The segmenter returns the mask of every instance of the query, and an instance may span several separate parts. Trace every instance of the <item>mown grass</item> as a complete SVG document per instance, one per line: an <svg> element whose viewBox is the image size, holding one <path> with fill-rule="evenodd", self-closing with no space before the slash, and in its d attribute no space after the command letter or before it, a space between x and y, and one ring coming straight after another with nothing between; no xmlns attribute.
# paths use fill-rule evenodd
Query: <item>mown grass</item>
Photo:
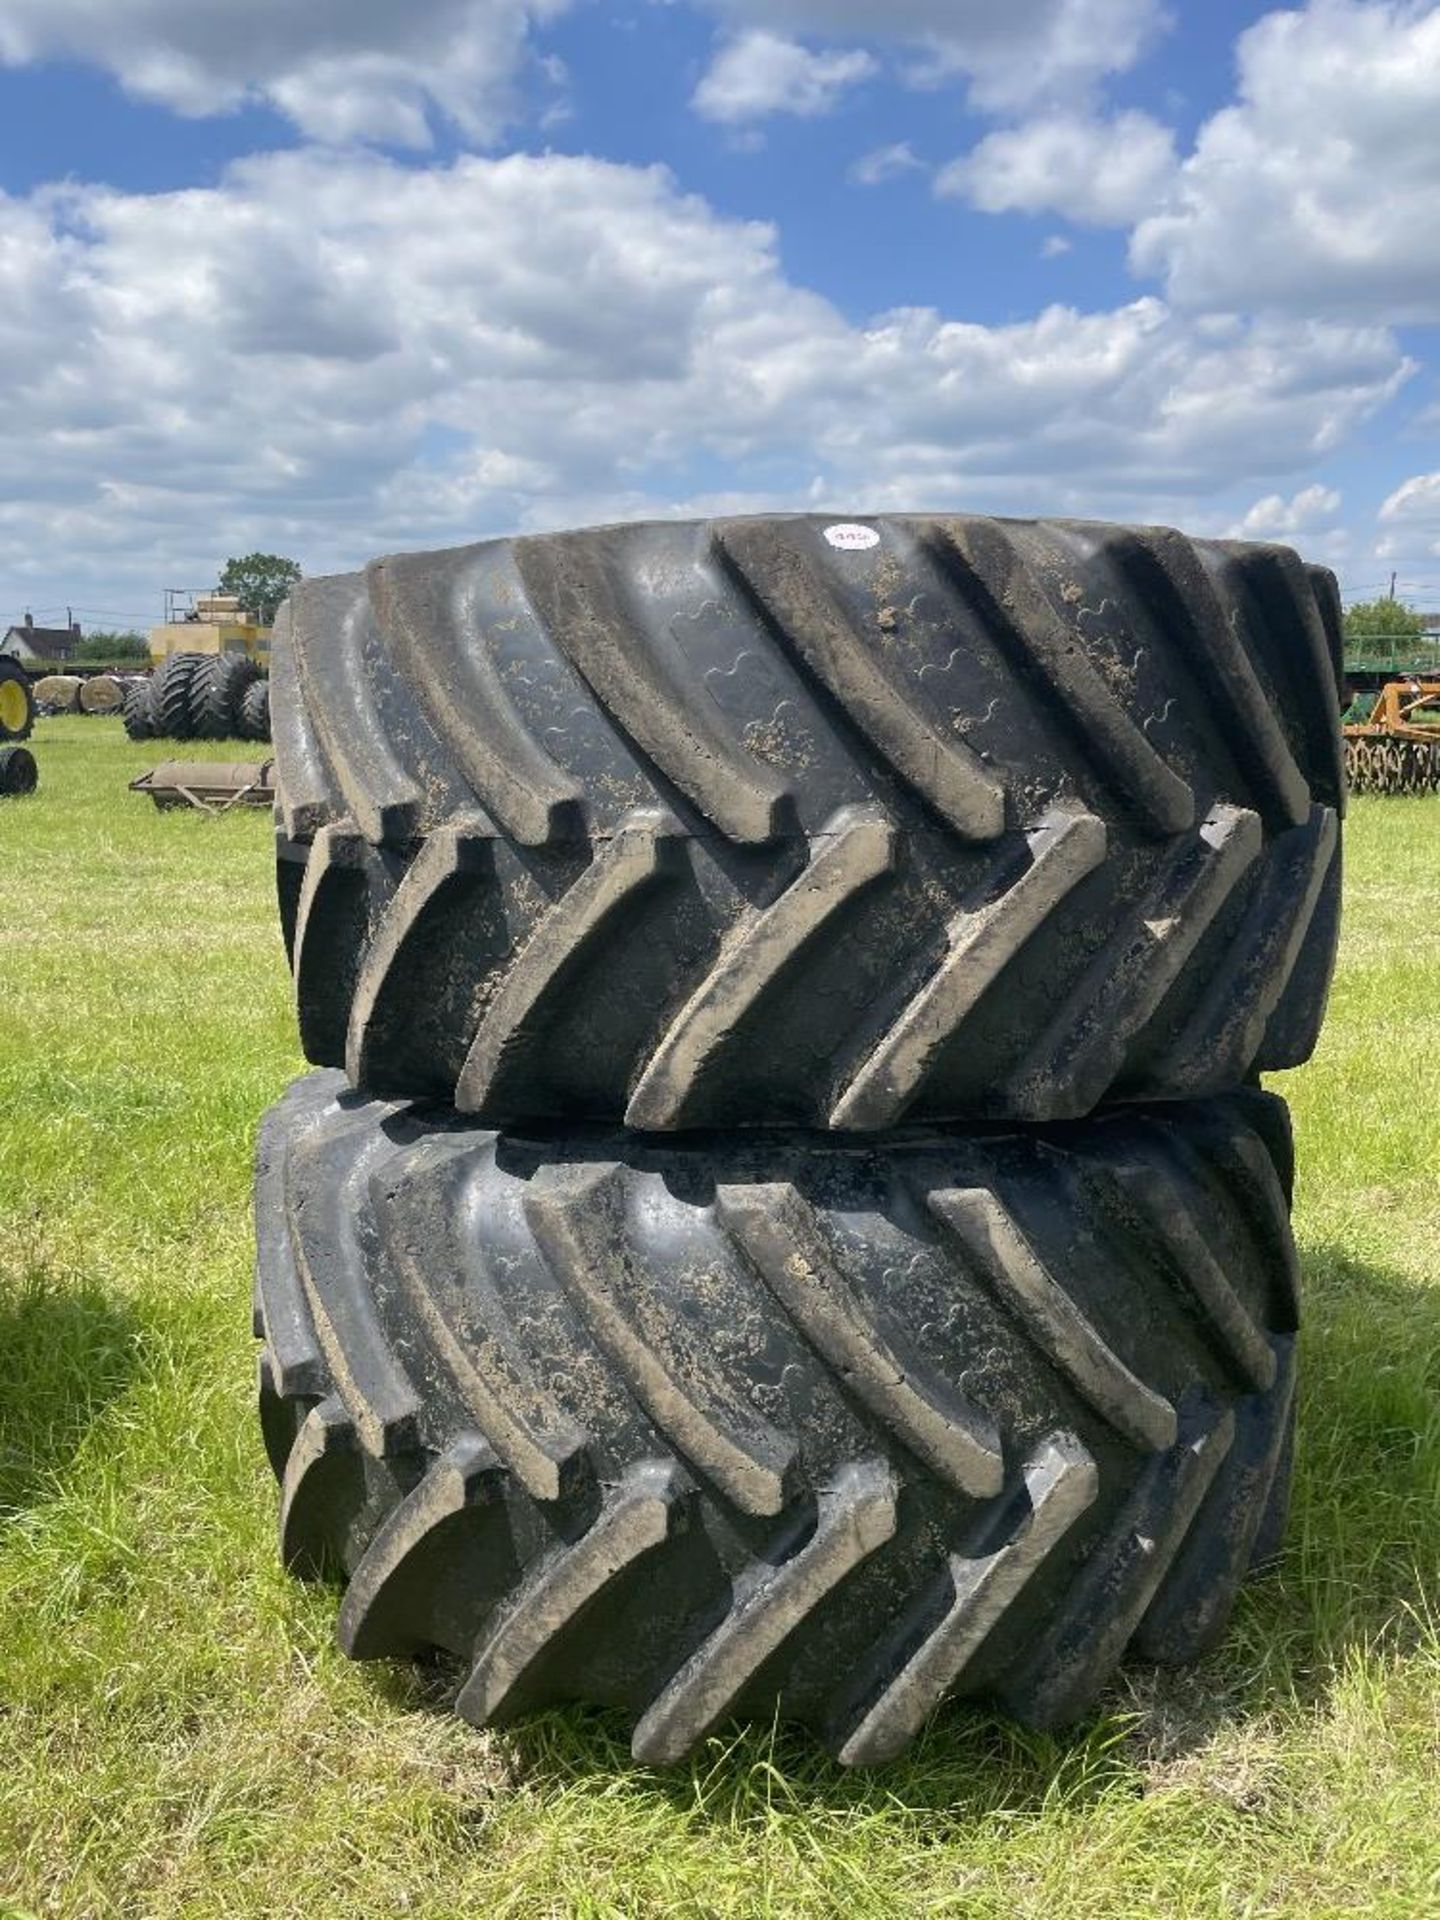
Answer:
<svg viewBox="0 0 1440 1920"><path fill-rule="evenodd" d="M1091 1727L1057 1742L957 1708L940 1717L904 1765L874 1777L846 1777L799 1739L762 1729L715 1742L692 1769L666 1776L631 1766L620 1727L603 1714L551 1714L506 1735L480 1736L446 1714L438 1686L409 1669L355 1669L332 1649L333 1598L284 1579L273 1549L274 1494L252 1423L248 1179L256 1116L300 1067L273 918L268 820L158 814L124 782L155 758L107 720L40 723L40 793L0 808L0 1913L72 1915L882 1915L1075 1916L1440 1914L1440 800L1365 802L1352 810L1345 947L1320 1057L1285 1080L1302 1154L1297 1216L1308 1282L1295 1514L1281 1572L1248 1590L1223 1651L1191 1675L1128 1674Z"/></svg>

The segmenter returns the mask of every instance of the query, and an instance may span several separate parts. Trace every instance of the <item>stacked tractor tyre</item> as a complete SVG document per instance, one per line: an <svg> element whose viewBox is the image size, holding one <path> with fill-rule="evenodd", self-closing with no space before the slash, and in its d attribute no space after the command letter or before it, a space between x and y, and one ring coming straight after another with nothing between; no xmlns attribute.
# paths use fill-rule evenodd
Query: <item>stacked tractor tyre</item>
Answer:
<svg viewBox="0 0 1440 1920"><path fill-rule="evenodd" d="M241 652L223 652L211 654L178 652L168 656L148 679L135 683L125 690L123 712L126 731L131 739L215 740L235 738L264 741L269 739L269 691L259 663Z"/></svg>
<svg viewBox="0 0 1440 1920"><path fill-rule="evenodd" d="M457 1709L479 1725L567 1699L624 1709L640 1760L675 1763L733 1719L804 1721L848 1765L892 1758L949 1698L986 1699L1041 1727L1084 1715L1123 1657L1190 1662L1221 1636L1241 1581L1278 1552L1288 1500L1298 1304L1288 1112L1258 1081L1314 1048L1335 955L1342 792L1335 582L1285 549L1078 523L897 516L853 523L794 517L605 528L377 561L365 574L304 582L279 617L273 651L280 913L310 1072L262 1123L255 1188L261 1429L280 1484L282 1555L297 1573L344 1580L339 1641L356 1658L448 1653L464 1665Z"/></svg>

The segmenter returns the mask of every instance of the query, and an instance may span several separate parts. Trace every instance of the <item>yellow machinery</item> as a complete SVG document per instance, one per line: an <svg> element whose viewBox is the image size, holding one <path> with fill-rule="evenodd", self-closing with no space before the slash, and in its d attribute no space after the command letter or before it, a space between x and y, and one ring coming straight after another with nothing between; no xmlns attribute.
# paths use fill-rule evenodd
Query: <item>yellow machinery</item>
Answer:
<svg viewBox="0 0 1440 1920"><path fill-rule="evenodd" d="M1345 759L1349 786L1355 793L1415 794L1440 792L1440 680L1391 679L1374 696L1360 695L1344 716Z"/></svg>
<svg viewBox="0 0 1440 1920"><path fill-rule="evenodd" d="M237 597L216 592L196 593L188 590L167 589L165 623L150 629L149 644L152 659L158 664L173 653L203 653L242 652L268 666L271 628L256 622Z"/></svg>

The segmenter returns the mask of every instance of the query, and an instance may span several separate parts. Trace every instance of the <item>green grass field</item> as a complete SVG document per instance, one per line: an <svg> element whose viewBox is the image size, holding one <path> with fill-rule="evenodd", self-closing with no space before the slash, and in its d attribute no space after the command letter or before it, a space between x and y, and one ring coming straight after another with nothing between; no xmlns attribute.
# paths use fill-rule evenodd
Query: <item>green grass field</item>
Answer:
<svg viewBox="0 0 1440 1920"><path fill-rule="evenodd" d="M300 1066L272 905L269 819L158 813L124 783L161 755L126 743L116 721L40 722L40 793L0 808L0 1915L74 1915L954 1915L1119 1920L1132 1915L1440 1915L1440 800L1357 802L1348 828L1348 923L1329 1024L1316 1062L1276 1082L1293 1101L1301 1155L1297 1216L1308 1286L1294 1520L1280 1573L1248 1590L1221 1654L1187 1676L1130 1671L1099 1722L1059 1742L954 1708L893 1771L852 1778L793 1736L762 1729L716 1741L690 1771L652 1774L630 1764L622 1727L604 1715L555 1712L503 1735L479 1735L448 1714L443 1688L406 1668L355 1668L332 1649L334 1598L285 1579L273 1546L275 1495L251 1415L249 1167L255 1120Z"/></svg>

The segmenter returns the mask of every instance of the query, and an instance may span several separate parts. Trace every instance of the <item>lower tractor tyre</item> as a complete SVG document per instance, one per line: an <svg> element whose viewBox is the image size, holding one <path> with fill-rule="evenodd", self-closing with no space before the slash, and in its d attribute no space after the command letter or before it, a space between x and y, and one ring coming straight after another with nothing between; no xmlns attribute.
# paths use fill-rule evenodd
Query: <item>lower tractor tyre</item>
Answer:
<svg viewBox="0 0 1440 1920"><path fill-rule="evenodd" d="M485 1130L441 1109L366 1101L333 1072L297 1081L261 1127L256 1184L260 1422L278 1480L282 1557L299 1575L345 1577L339 1643L355 1659L446 1651L466 1665L457 1711L480 1726L567 1699L626 1709L642 1763L678 1763L724 1721L776 1717L808 1723L845 1765L890 1760L950 1697L986 1699L1043 1728L1083 1716L1127 1652L1167 1663L1194 1660L1218 1640L1244 1575L1283 1529L1297 1305L1288 1113L1261 1092L1131 1109L1040 1131L891 1134L883 1147L746 1133L663 1142L602 1130L568 1136Z"/></svg>
<svg viewBox="0 0 1440 1920"><path fill-rule="evenodd" d="M28 737L33 727L35 712L35 703L28 675L12 657L0 657L0 741L20 741Z"/></svg>
<svg viewBox="0 0 1440 1920"><path fill-rule="evenodd" d="M0 797L27 795L34 792L38 785L38 769L33 753L26 747L19 745L2 745L0 749Z"/></svg>

